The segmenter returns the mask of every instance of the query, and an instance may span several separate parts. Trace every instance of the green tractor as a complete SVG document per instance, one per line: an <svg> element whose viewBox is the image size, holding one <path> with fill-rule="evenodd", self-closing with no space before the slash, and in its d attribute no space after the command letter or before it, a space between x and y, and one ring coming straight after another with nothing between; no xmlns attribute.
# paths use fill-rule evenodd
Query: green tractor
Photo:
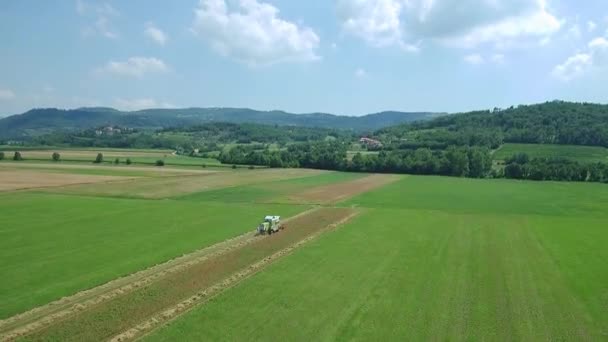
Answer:
<svg viewBox="0 0 608 342"><path fill-rule="evenodd" d="M258 226L257 230L258 234L263 235L268 234L266 235L271 235L278 232L285 228L281 225L280 220L280 216L270 216L270 215L265 217L263 222Z"/></svg>

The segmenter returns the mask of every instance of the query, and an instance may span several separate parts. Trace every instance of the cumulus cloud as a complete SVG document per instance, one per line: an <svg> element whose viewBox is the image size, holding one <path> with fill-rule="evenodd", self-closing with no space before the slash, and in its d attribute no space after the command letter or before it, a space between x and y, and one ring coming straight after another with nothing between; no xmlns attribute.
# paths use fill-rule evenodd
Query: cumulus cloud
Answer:
<svg viewBox="0 0 608 342"><path fill-rule="evenodd" d="M517 41L528 39L541 40L558 31L563 23L547 10L546 0L513 0L507 1L485 0L338 0L337 8L338 16L345 31L362 39L375 46L397 45L402 46L415 46L426 40L438 41L456 46L471 48L487 43L502 47L512 45Z"/></svg>
<svg viewBox="0 0 608 342"><path fill-rule="evenodd" d="M114 100L114 105L117 109L125 111L134 111L146 109L157 108L174 108L176 107L167 102L160 102L153 98L138 98L130 99L118 98Z"/></svg>
<svg viewBox="0 0 608 342"><path fill-rule="evenodd" d="M147 23L145 28L144 33L147 37L156 43L162 46L164 46L168 40L168 35L163 31L152 23Z"/></svg>
<svg viewBox="0 0 608 342"><path fill-rule="evenodd" d="M124 61L111 61L97 71L103 73L112 74L121 76L142 77L147 74L154 73L163 73L168 71L169 69L165 62L157 58L151 57L132 57Z"/></svg>
<svg viewBox="0 0 608 342"><path fill-rule="evenodd" d="M195 19L191 28L192 32L208 42L219 53L250 65L268 65L283 62L301 62L314 61L321 58L315 53L319 46L320 40L316 33L311 29L283 19L279 17L279 10L273 5L255 0L239 0L238 5L224 0L200 0L199 5L195 10Z"/></svg>
<svg viewBox="0 0 608 342"><path fill-rule="evenodd" d="M590 41L587 46L586 51L578 53L570 57L563 63L556 66L552 71L552 75L557 78L564 81L570 81L586 74L595 68L598 69L603 69L608 67L608 40L603 37L599 37Z"/></svg>
<svg viewBox="0 0 608 342"><path fill-rule="evenodd" d="M119 37L118 32L113 27L111 23L111 19L120 15L120 12L108 3L107 2L92 4L88 3L83 0L76 0L76 11L80 16L85 18L93 24L85 26L82 30L82 34L86 37L93 36L101 36L110 39L115 39Z"/></svg>
<svg viewBox="0 0 608 342"><path fill-rule="evenodd" d="M8 89L4 89L0 88L0 100L2 101L6 101L14 99L16 96L14 92L12 90Z"/></svg>
<svg viewBox="0 0 608 342"><path fill-rule="evenodd" d="M591 20L587 22L587 31L590 33L594 32L597 27L597 25L593 20L592 22Z"/></svg>
<svg viewBox="0 0 608 342"><path fill-rule="evenodd" d="M469 64L474 65L479 65L484 63L485 61L485 59L479 54L471 54L464 57L464 61Z"/></svg>

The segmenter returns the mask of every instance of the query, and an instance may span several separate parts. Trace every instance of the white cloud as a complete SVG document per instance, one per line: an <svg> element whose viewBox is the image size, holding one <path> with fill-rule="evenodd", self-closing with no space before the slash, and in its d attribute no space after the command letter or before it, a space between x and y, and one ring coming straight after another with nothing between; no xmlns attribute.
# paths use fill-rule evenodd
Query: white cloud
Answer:
<svg viewBox="0 0 608 342"><path fill-rule="evenodd" d="M231 5L224 0L200 0L199 5L195 10L195 19L191 29L196 34L209 43L219 53L250 65L268 65L283 62L302 62L313 61L321 59L316 53L320 40L316 33L311 29L280 18L278 9L270 4L253 0L239 0L238 5Z"/></svg>
<svg viewBox="0 0 608 342"><path fill-rule="evenodd" d="M141 77L147 74L154 73L163 73L168 71L169 67L162 60L152 57L132 57L125 61L110 61L103 67L98 70L99 72L113 74L122 76Z"/></svg>
<svg viewBox="0 0 608 342"><path fill-rule="evenodd" d="M128 99L118 98L114 100L114 105L117 109L125 111L134 111L146 109L157 108L176 108L172 104L165 102L160 102L152 98L142 98Z"/></svg>
<svg viewBox="0 0 608 342"><path fill-rule="evenodd" d="M555 77L564 81L569 81L582 76L594 69L603 69L608 67L608 40L603 37L599 37L590 41L585 52L578 53L570 57L563 63L558 65L553 69L552 74Z"/></svg>
<svg viewBox="0 0 608 342"><path fill-rule="evenodd" d="M14 92L12 90L8 89L4 89L0 88L0 101L8 101L14 99L16 96Z"/></svg>
<svg viewBox="0 0 608 342"><path fill-rule="evenodd" d="M82 34L86 37L98 35L110 39L115 39L119 37L118 32L113 27L111 23L111 19L120 15L121 13L108 3L90 4L82 0L76 0L76 10L79 15L86 18L91 24L82 28Z"/></svg>
<svg viewBox="0 0 608 342"><path fill-rule="evenodd" d="M337 9L339 18L345 31L364 40L373 46L386 46L390 45L415 47L425 40L434 40L455 46L472 48L486 43L501 47L513 45L520 40L533 39L537 41L546 38L559 30L563 23L547 10L546 0L512 0L508 1L486 0L338 0Z"/></svg>
<svg viewBox="0 0 608 342"><path fill-rule="evenodd" d="M464 57L464 61L469 64L474 65L479 65L484 63L485 61L485 59L479 54L471 54Z"/></svg>
<svg viewBox="0 0 608 342"><path fill-rule="evenodd" d="M361 79L365 78L369 75L368 74L366 70L362 68L358 68L355 72L355 76L356 78Z"/></svg>
<svg viewBox="0 0 608 342"><path fill-rule="evenodd" d="M162 46L164 46L168 40L168 35L163 31L157 27L152 23L148 23L145 28L144 33L147 37L156 43Z"/></svg>
<svg viewBox="0 0 608 342"><path fill-rule="evenodd" d="M593 20L592 22L591 20L587 22L587 31L590 33L594 32L597 27L597 25Z"/></svg>
<svg viewBox="0 0 608 342"><path fill-rule="evenodd" d="M570 57L562 64L558 65L553 69L552 74L555 77L565 81L569 81L580 76L584 74L591 65L592 67L592 59L590 55L585 53L581 53Z"/></svg>

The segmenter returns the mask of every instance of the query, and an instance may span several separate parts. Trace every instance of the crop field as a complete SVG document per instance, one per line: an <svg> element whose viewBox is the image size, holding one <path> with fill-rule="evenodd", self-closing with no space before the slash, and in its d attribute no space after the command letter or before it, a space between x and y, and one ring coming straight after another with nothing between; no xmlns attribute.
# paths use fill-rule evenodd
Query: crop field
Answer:
<svg viewBox="0 0 608 342"><path fill-rule="evenodd" d="M504 145L494 153L494 160L504 160L518 153L525 153L534 158L542 157L543 158L551 158L558 157L586 163L597 162L608 162L608 149L603 147L591 146L557 145L525 144L514 144L510 143Z"/></svg>
<svg viewBox="0 0 608 342"><path fill-rule="evenodd" d="M83 184L60 183L45 187L17 190L7 187L0 195L0 278L12 280L0 283L0 340L127 341L138 339L157 341L248 340L605 340L608 336L608 212L608 187L601 185L363 174L296 169L225 170L181 169L160 172L152 166L80 166L57 163L9 163L0 167L0 184L16 184L22 173L31 177L109 177L103 181ZM268 214L282 215L284 230L270 236L256 234L254 228Z"/></svg>
<svg viewBox="0 0 608 342"><path fill-rule="evenodd" d="M346 201L345 206L367 207L360 215L338 230L329 233L220 296L208 304L197 308L148 336L150 341L195 340L264 340L270 338L283 340L605 340L608 333L608 271L605 267L608 257L608 210L608 188L575 184L544 184L531 183L480 181L433 177L407 177L400 181Z"/></svg>

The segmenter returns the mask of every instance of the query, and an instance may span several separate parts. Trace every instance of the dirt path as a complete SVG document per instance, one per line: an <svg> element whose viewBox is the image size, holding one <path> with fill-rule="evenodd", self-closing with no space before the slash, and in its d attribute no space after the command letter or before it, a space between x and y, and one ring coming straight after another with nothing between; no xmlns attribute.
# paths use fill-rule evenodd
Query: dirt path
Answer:
<svg viewBox="0 0 608 342"><path fill-rule="evenodd" d="M258 269L262 266L254 267L258 262L262 262L282 250L318 234L324 229L354 214L351 209L335 209L325 208L305 212L286 221L289 228L277 235L256 237L253 233L246 234L199 251L151 268L60 300L0 322L1 340L13 340L27 335L34 339L83 340L99 340L122 334L133 335L132 328L139 332L147 331L141 326L162 311L168 320L212 293L218 293L222 283L229 280L230 284L252 272L246 272L241 276L231 277L250 268ZM277 256L269 258L267 263L277 258Z"/></svg>
<svg viewBox="0 0 608 342"><path fill-rule="evenodd" d="M338 183L322 186L312 188L304 192L289 197L291 201L298 202L320 204L335 203L357 195L391 183L400 179L400 176L394 175L376 174L346 182Z"/></svg>

